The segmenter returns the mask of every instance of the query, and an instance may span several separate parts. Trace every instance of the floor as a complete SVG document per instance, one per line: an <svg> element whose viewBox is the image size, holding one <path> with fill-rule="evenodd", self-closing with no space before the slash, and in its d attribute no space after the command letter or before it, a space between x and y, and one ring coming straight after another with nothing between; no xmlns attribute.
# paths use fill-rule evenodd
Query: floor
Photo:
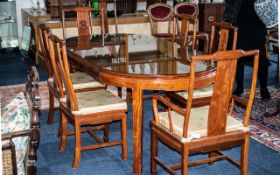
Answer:
<svg viewBox="0 0 280 175"><path fill-rule="evenodd" d="M71 169L71 165L73 158L74 141L72 136L68 140L65 154L58 151L59 143L59 139L56 134L57 134L58 122L59 115L57 112L54 124L50 125L46 125L47 116L47 112L43 111L41 114L40 120L41 138L38 150L38 157L37 164L38 170L37 174L42 175L58 174L77 175L93 175L98 174L107 175L119 175L132 174L132 116L131 107L129 104L128 121L128 132L129 154L128 160L121 160L120 153L120 147L113 147L84 152L82 154L80 167L76 170ZM13 50L9 51L0 51L0 86L2 86L23 83L25 82L26 72L34 63L30 58L24 57L22 55L18 50ZM249 175L280 175L280 170L279 166L280 158L280 154L252 139L250 140L249 157ZM150 158L150 137L149 120L152 120L151 104L148 100L144 107L144 137L143 153L144 157L143 164L144 165L143 174L149 174ZM196 167L190 168L190 174L205 174L210 175L223 174L232 175L240 173L235 167L224 161L222 162L216 163L212 166L204 165ZM176 154L161 143L159 147L161 155L167 159L167 161L171 163L178 162L178 155ZM276 69L277 67L275 63L271 63L269 70L269 76L268 85L277 85L276 77L277 73ZM111 138L115 138L119 137L118 124L115 123L110 126L111 132ZM36 66L39 72L41 81L44 81L48 78L41 66ZM238 154L239 148L227 150L227 153L238 159ZM250 68L248 66L245 76L245 82L248 77ZM161 168L158 169L159 174L165 174ZM89 139L88 136L83 136L87 143ZM206 155L200 155L192 158L192 160L197 158ZM274 54L271 59L278 59Z"/></svg>

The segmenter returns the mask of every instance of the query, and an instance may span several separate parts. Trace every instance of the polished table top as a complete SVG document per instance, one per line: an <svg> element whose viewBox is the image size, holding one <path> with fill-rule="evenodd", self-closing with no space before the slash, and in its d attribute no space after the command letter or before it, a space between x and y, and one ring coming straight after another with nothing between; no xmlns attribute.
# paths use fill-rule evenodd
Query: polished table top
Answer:
<svg viewBox="0 0 280 175"><path fill-rule="evenodd" d="M169 50L170 53L166 53L170 47L171 43L165 44L166 40L156 38L152 36L148 36L128 34L121 34L117 35L107 35L102 38L102 35L82 36L70 38L66 40L67 48L73 49L72 51L77 57L84 58L88 63L92 63L102 68L102 69L118 73L138 75L152 76L171 75L186 75L189 71L189 62L183 61L177 59L173 59L171 51ZM149 50L144 46L143 51L133 51L133 49L130 49L130 43L128 40L128 48L126 48L126 44L124 40L134 39L137 38L143 41L142 45L148 44L152 45L152 41L157 46L153 48L148 48ZM197 69L196 71L199 72L208 70L213 66L208 63L201 62L196 65ZM127 56L123 56L125 52L128 52Z"/></svg>

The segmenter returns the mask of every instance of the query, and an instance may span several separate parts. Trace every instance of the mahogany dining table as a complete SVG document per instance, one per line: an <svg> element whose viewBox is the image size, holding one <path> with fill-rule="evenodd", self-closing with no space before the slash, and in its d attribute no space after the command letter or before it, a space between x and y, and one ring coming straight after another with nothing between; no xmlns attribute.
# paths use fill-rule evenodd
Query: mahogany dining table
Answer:
<svg viewBox="0 0 280 175"><path fill-rule="evenodd" d="M86 72L94 78L107 85L112 85L118 87L124 87L132 90L132 106L133 128L133 174L142 174L142 169L143 121L143 91L148 90L178 91L185 90L188 86L189 70L189 66L188 62L173 58L174 54L171 54L170 43L166 44L167 40L159 39L152 36L142 36L130 34L117 34L111 35L103 35L79 36L66 39L68 59L71 65L75 68ZM199 80L202 75L209 72L215 74L215 70L211 64L202 62L196 66L197 68L196 79ZM147 44L154 43L154 47L146 47L141 45L144 49L137 50L130 49L131 44L128 40L137 38L148 42Z"/></svg>

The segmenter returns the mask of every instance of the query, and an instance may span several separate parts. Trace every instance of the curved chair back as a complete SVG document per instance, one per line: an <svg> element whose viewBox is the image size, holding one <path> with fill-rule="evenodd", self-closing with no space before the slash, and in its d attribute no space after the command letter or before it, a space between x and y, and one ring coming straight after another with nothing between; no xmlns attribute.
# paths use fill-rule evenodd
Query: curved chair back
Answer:
<svg viewBox="0 0 280 175"><path fill-rule="evenodd" d="M147 10L148 12L151 28L151 33L154 35L159 33L158 30L157 22L168 21L168 32L165 33L170 33L170 24L172 19L173 13L173 8L169 5L162 3L156 3L151 5L150 5Z"/></svg>
<svg viewBox="0 0 280 175"><path fill-rule="evenodd" d="M197 5L185 2L181 2L181 3L175 5L174 9L174 13L175 15L186 14L191 16L192 17L197 17L198 12L198 8Z"/></svg>

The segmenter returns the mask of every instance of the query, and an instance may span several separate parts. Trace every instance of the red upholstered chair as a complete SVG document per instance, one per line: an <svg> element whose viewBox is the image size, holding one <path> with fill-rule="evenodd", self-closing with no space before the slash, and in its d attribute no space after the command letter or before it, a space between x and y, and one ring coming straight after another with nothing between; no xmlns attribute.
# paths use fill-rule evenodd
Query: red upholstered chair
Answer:
<svg viewBox="0 0 280 175"><path fill-rule="evenodd" d="M151 34L156 37L166 38L167 37L171 38L172 37L171 28L171 23L173 15L173 8L169 5L162 3L156 3L151 5L150 5L147 10L148 12L151 28ZM159 31L159 25L158 27L159 22L165 22L167 21L168 23L168 28L166 28L166 31L162 32L163 31Z"/></svg>
<svg viewBox="0 0 280 175"><path fill-rule="evenodd" d="M181 15L183 14L188 15L192 17L197 19L198 15L198 9L197 5L190 3L185 2L181 2L181 3L176 4L174 8L174 14L177 15ZM198 31L196 33L196 38L194 41L192 38L192 42L194 42L193 46L196 46L196 39L201 40L203 40L204 44L204 52L205 54L208 53L208 46L209 38L207 33ZM192 30L193 31L189 31L189 36L193 36L192 32L194 31ZM198 19L194 25L197 25L196 30L198 26Z"/></svg>

